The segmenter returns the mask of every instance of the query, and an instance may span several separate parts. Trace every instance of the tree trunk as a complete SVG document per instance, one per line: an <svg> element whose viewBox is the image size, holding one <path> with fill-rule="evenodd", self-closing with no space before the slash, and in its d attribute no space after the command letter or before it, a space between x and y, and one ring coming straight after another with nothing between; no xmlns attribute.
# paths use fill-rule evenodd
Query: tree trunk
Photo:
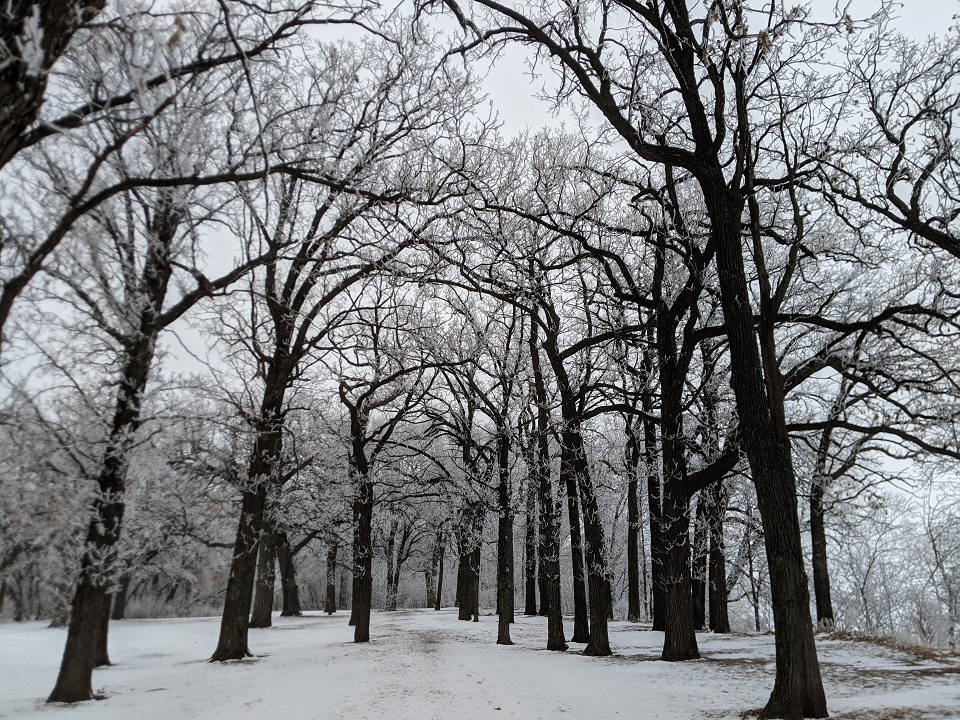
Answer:
<svg viewBox="0 0 960 720"><path fill-rule="evenodd" d="M669 307L662 296L665 268L665 237L661 232L656 252L653 291L656 304L656 350L660 374L661 421L660 444L663 476L661 501L662 507L659 524L663 555L658 579L663 591L664 644L661 658L666 661L680 661L699 658L692 605L689 526L690 522L689 497L686 482L686 447L683 423L683 392L687 373L679 354L676 337L678 318L673 307Z"/></svg>
<svg viewBox="0 0 960 720"><path fill-rule="evenodd" d="M228 581L217 647L211 657L211 662L237 660L252 656L248 646L249 621L260 540L264 531L267 488L275 483L283 445L283 411L287 372L279 362L275 362L268 373L257 423L255 439L247 474L249 484L243 489L241 509Z"/></svg>
<svg viewBox="0 0 960 720"><path fill-rule="evenodd" d="M822 629L830 629L834 622L827 553L824 501L825 489L825 478L818 474L811 485L810 500L810 526L812 545L812 558L813 580L818 627Z"/></svg>
<svg viewBox="0 0 960 720"><path fill-rule="evenodd" d="M628 621L638 621L641 616L640 587L640 559L638 539L640 532L640 518L638 500L638 468L641 457L639 444L632 421L627 421L627 445L625 455L628 476L627 509L627 547Z"/></svg>
<svg viewBox="0 0 960 720"><path fill-rule="evenodd" d="M700 179L717 243L717 266L731 361L731 383L736 399L743 442L757 495L764 532L776 632L776 678L771 696L761 715L766 718L827 717L827 709L810 616L808 583L805 571L797 507L797 495L782 401L782 379L779 374L773 336L772 318L766 319L770 326L761 328L761 349L758 353L755 323L745 271L741 237L743 203L739 189L727 190L722 168L713 163Z"/></svg>
<svg viewBox="0 0 960 720"><path fill-rule="evenodd" d="M481 551L480 542L478 541L470 557L470 565L469 569L470 579L470 591L467 599L469 604L471 615L472 622L479 622L479 596L480 582L481 560Z"/></svg>
<svg viewBox="0 0 960 720"><path fill-rule="evenodd" d="M397 608L397 599L394 593L394 588L399 586L395 576L395 564L394 566L396 538L398 527L398 521L395 517L391 522L390 530L388 535L385 556L387 568L386 577L386 590L385 605L384 609L388 611L395 611Z"/></svg>
<svg viewBox="0 0 960 720"><path fill-rule="evenodd" d="M479 592L480 550L484 509L479 502L469 502L464 509L459 532L460 557L457 589L458 603L458 619L466 621L479 619Z"/></svg>
<svg viewBox="0 0 960 720"><path fill-rule="evenodd" d="M691 587L693 619L695 630L704 630L706 626L706 612L705 614L709 550L709 530L707 524L706 491L702 491L698 500L694 526L694 537L692 557Z"/></svg>
<svg viewBox="0 0 960 720"><path fill-rule="evenodd" d="M497 645L513 645L510 635L510 624L514 619L514 547L513 514L510 501L509 474L509 458L510 446L508 429L500 427L497 436L497 450L499 475L498 492L498 543L497 584L498 632Z"/></svg>
<svg viewBox="0 0 960 720"><path fill-rule="evenodd" d="M536 595L537 587L537 490L532 475L528 474L526 489L526 503L525 526L524 563L525 597L524 614L529 616L537 615L537 599Z"/></svg>
<svg viewBox="0 0 960 720"><path fill-rule="evenodd" d="M272 614L274 603L276 571L276 537L269 523L265 522L259 545L254 601L249 627L254 628L264 628L272 626Z"/></svg>
<svg viewBox="0 0 960 720"><path fill-rule="evenodd" d="M337 609L337 603L335 582L336 582L337 559L339 544L339 536L335 534L328 547L326 562L326 590L324 611L327 615L331 615L335 613Z"/></svg>
<svg viewBox="0 0 960 720"><path fill-rule="evenodd" d="M125 574L120 578L118 590L113 595L113 605L110 620L123 620L125 617L125 613L129 588L131 582L131 578L129 574Z"/></svg>
<svg viewBox="0 0 960 720"><path fill-rule="evenodd" d="M437 572L437 583L434 610L440 610L442 605L443 582L444 576L444 550L445 548L442 529L438 534L437 544L438 550L435 555L438 567Z"/></svg>
<svg viewBox="0 0 960 720"><path fill-rule="evenodd" d="M582 535L578 497L577 481L572 458L572 450L561 448L561 481L566 488L568 519L569 520L574 604L574 628L572 642L585 643L590 640ZM566 470L563 459L567 457Z"/></svg>
<svg viewBox="0 0 960 720"><path fill-rule="evenodd" d="M257 553L262 526L266 494L266 480L261 481L243 491L241 512L227 586L218 644L211 658L211 662L243 659L252 656L248 646L248 621L252 599Z"/></svg>
<svg viewBox="0 0 960 720"><path fill-rule="evenodd" d="M527 461L531 478L537 488L540 510L538 560L541 597L540 613L547 615L548 632L547 651L565 651L567 647L563 626L560 586L560 562L559 557L561 504L555 496L551 479L551 466L549 450L549 407L541 361L537 319L532 317L528 342L533 380L533 394L535 403L534 426L527 452ZM532 275L533 260L530 265Z"/></svg>
<svg viewBox="0 0 960 720"><path fill-rule="evenodd" d="M370 617L372 602L372 527L373 483L363 474L358 480L358 489L353 508L353 515L355 528L353 602L355 613L355 621L354 642L369 642Z"/></svg>
<svg viewBox="0 0 960 720"><path fill-rule="evenodd" d="M651 581L652 597L652 630L657 631L664 631L665 627L664 608L665 604L663 583L661 577L664 560L664 552L663 535L661 530L663 513L661 499L661 486L660 477L656 464L656 431L653 421L644 420L644 459L647 475L647 488L650 534Z"/></svg>
<svg viewBox="0 0 960 720"><path fill-rule="evenodd" d="M109 658L108 647L108 640L109 624L111 612L111 594L106 594L101 602L101 615L99 619L98 636L95 659L94 663L95 667L106 667L112 664Z"/></svg>
<svg viewBox="0 0 960 720"><path fill-rule="evenodd" d="M124 359L110 434L98 478L98 490L86 538L86 550L81 561L80 577L73 600L67 638L57 681L47 702L73 702L93 699L92 670L99 661L106 660L106 638L110 612L108 593L116 560L116 546L119 541L124 511L124 495L129 450L141 423L141 403L147 384L159 329L154 326L156 314L161 306L170 272L165 257L163 243L158 243L155 251L150 254L143 272L147 301L140 317L140 333L128 349Z"/></svg>
<svg viewBox="0 0 960 720"><path fill-rule="evenodd" d="M728 596L724 540L724 518L726 513L727 495L722 480L709 491L708 521L710 540L709 575L709 613L710 629L715 633L731 633L728 612Z"/></svg>
<svg viewBox="0 0 960 720"><path fill-rule="evenodd" d="M299 594L299 588L296 581L296 571L293 552L285 532L280 532L275 535L275 545L281 579L282 599L281 617L302 616L302 611Z"/></svg>
<svg viewBox="0 0 960 720"><path fill-rule="evenodd" d="M347 571L345 569L340 572L339 590L337 594L337 609L346 609L346 604L349 600L352 604L350 597L350 592L351 586L348 577Z"/></svg>

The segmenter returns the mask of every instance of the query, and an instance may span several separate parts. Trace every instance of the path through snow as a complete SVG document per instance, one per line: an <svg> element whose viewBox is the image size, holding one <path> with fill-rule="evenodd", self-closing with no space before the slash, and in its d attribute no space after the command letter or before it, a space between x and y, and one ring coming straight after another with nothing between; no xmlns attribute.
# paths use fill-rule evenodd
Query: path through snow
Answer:
<svg viewBox="0 0 960 720"><path fill-rule="evenodd" d="M515 647L496 647L496 617L484 615L479 623L458 622L454 610L374 613L370 644L354 645L346 616L309 613L301 618L276 618L274 628L251 631L251 648L259 657L235 663L210 664L205 661L217 643L218 618L119 621L111 624L111 657L117 665L94 672L95 687L103 689L108 699L74 706L48 706L43 701L54 682L66 632L36 623L0 625L0 718L59 720L168 720L172 718L312 720L339 718L381 720L469 720L485 718L629 718L633 720L736 720L744 710L761 707L773 683L773 637L698 635L704 660L670 664L657 660L663 635L638 624L611 623L612 658L587 658L575 652L555 653L545 651L546 619L518 616L512 631ZM837 717L861 720L902 719L907 720L960 719L960 663L917 660L902 653L866 643L821 640L818 644L831 712Z"/></svg>

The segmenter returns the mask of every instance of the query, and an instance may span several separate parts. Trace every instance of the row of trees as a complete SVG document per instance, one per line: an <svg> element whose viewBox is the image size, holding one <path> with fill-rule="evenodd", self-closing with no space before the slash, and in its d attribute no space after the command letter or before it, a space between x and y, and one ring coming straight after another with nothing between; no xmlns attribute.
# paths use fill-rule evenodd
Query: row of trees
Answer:
<svg viewBox="0 0 960 720"><path fill-rule="evenodd" d="M306 547L325 547L325 606L335 611L338 563L352 570L351 619L358 643L369 640L375 555L383 557L386 609L398 607L402 569L416 556L425 575L424 600L440 605L446 552L457 556L456 597L462 619L478 618L484 537L495 538L498 642L509 645L517 585L523 585L524 611L548 616L547 649L565 650L564 595L572 599L573 637L588 655L611 655L607 626L617 597L626 596L626 615L664 631L664 660L699 658L696 630L730 631L729 600L745 594L758 629L766 607L776 628L777 676L764 717L826 717L806 568L811 568L817 621L891 630L895 622L882 555L828 550L831 525L848 537L893 538L898 499L883 488L950 470L956 458L958 299L950 270L959 255L955 37L914 44L894 32L887 7L868 21L816 18L804 7L654 0L550 7L447 1L421 4L413 17L311 2L201 3L188 12L156 5L14 3L2 39L9 56L0 85L11 114L3 117L1 359L9 398L3 409L5 497L17 522L4 532L0 573L19 606L69 596L46 613L70 624L53 702L90 699L93 667L108 663L107 629L133 593L215 599L225 584L216 662L249 656L248 627L269 625L278 569L284 614L301 612L296 566ZM557 73L556 107L577 112L578 128L503 138L483 111L474 69L512 42L532 48L537 65ZM960 613L949 490L935 489L913 537L929 571L920 581L913 627L952 640ZM199 360L200 375L175 374L174 356ZM515 538L516 514L523 515L522 552ZM227 548L230 566L212 573ZM358 40L335 39L344 25Z"/></svg>

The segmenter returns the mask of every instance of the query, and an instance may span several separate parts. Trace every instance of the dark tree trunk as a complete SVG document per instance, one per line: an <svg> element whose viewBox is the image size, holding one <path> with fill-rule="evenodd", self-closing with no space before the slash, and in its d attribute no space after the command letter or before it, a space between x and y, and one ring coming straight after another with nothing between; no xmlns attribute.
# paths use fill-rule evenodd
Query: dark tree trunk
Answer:
<svg viewBox="0 0 960 720"><path fill-rule="evenodd" d="M638 621L641 616L640 583L640 557L638 540L640 532L640 519L638 499L638 468L641 457L640 444L636 436L632 420L627 421L627 445L625 455L628 476L627 507L627 549L628 617L629 621Z"/></svg>
<svg viewBox="0 0 960 720"><path fill-rule="evenodd" d="M480 550L484 510L480 503L470 502L465 506L459 529L459 545L460 553L457 590L458 602L458 619L466 621L479 619L479 594Z"/></svg>
<svg viewBox="0 0 960 720"><path fill-rule="evenodd" d="M715 633L731 633L728 612L728 596L724 540L724 519L726 514L727 494L722 480L707 490L709 502L707 510L710 540L709 575L709 603L710 629Z"/></svg>
<svg viewBox="0 0 960 720"><path fill-rule="evenodd" d="M259 416L257 421L256 434L247 474L249 481L242 494L242 503L226 592L218 643L210 662L237 660L252 656L248 646L249 621L260 541L264 531L267 488L277 484L276 478L282 450L284 397L288 370L277 360L268 372Z"/></svg>
<svg viewBox="0 0 960 720"><path fill-rule="evenodd" d="M353 508L353 514L355 530L353 600L353 606L355 610L355 621L354 642L369 642L370 617L372 601L372 529L373 484L364 474L359 476L357 494Z"/></svg>
<svg viewBox="0 0 960 720"><path fill-rule="evenodd" d="M118 590L113 594L113 605L110 620L124 620L129 588L132 579L129 574L125 574L120 578Z"/></svg>
<svg viewBox="0 0 960 720"><path fill-rule="evenodd" d="M74 702L93 699L92 677L100 635L101 609L107 595L103 587L90 582L81 582L78 586L72 605L65 655L54 691L46 702Z"/></svg>
<svg viewBox="0 0 960 720"><path fill-rule="evenodd" d="M578 497L577 481L571 449L561 448L561 480L566 488L567 507L571 541L570 545L571 553L574 607L574 628L572 642L585 643L590 640L582 534ZM567 457L566 463L562 460Z"/></svg>
<svg viewBox="0 0 960 720"><path fill-rule="evenodd" d="M285 532L280 532L275 535L277 559L281 578L282 602L281 617L302 616L302 611L299 594L299 588L296 581L296 570L294 562L294 555L287 536Z"/></svg>
<svg viewBox="0 0 960 720"><path fill-rule="evenodd" d="M94 698L91 672L99 661L106 660L106 641L110 612L108 590L116 561L116 547L120 537L124 508L124 495L129 451L141 422L141 402L146 389L158 334L157 317L165 296L171 270L168 248L176 232L176 218L158 213L155 226L156 240L146 258L139 289L143 293L144 303L138 321L138 332L126 347L109 438L98 477L98 490L86 536L86 550L81 561L80 577L73 600L67 638L57 681L47 702L76 702Z"/></svg>
<svg viewBox="0 0 960 720"><path fill-rule="evenodd" d="M659 540L663 549L658 580L663 592L664 645L661 659L667 661L680 661L699 658L692 606L689 526L690 522L689 497L686 482L686 453L683 422L683 390L686 377L685 363L679 356L676 337L678 319L675 307L668 307L662 295L665 269L665 236L660 233L656 256L653 290L656 304L656 348L660 374L661 424L660 441L663 474Z"/></svg>
<svg viewBox="0 0 960 720"><path fill-rule="evenodd" d="M561 473L566 468L569 477L574 477L583 507L583 516L585 524L585 544L590 613L588 642L583 654L590 656L607 656L612 654L609 644L608 629L609 581L606 570L605 545L602 521L586 462L586 454L578 419L568 414L561 436Z"/></svg>
<svg viewBox="0 0 960 720"><path fill-rule="evenodd" d="M705 614L709 550L709 532L707 524L706 491L700 494L698 502L694 527L694 537L692 559L691 585L693 618L695 630L704 630L706 626L706 612Z"/></svg>
<svg viewBox="0 0 960 720"><path fill-rule="evenodd" d="M657 631L665 631L665 603L663 583L661 577L664 560L664 552L663 535L661 530L663 513L661 499L661 486L660 477L656 464L656 432L654 422L644 420L644 460L647 470L647 488L650 534L651 582L652 598L652 630Z"/></svg>
<svg viewBox="0 0 960 720"><path fill-rule="evenodd" d="M514 619L514 546L513 513L510 501L509 474L509 458L510 446L508 429L501 427L497 435L497 448L499 479L498 486L498 546L497 583L498 627L497 645L513 645L510 635L510 624Z"/></svg>
<svg viewBox="0 0 960 720"><path fill-rule="evenodd" d="M528 473L526 489L524 563L525 598L524 615L537 615L537 509L537 489L532 475Z"/></svg>
<svg viewBox="0 0 960 720"><path fill-rule="evenodd" d="M109 658L108 647L108 639L109 623L111 612L111 595L107 594L102 600L101 605L98 632L98 638L94 666L99 667L111 666L111 662Z"/></svg>
<svg viewBox="0 0 960 720"><path fill-rule="evenodd" d="M337 603L335 582L336 582L337 559L339 544L339 536L335 534L328 547L326 562L326 592L324 610L326 614L331 615L335 613L337 609Z"/></svg>
<svg viewBox="0 0 960 720"><path fill-rule="evenodd" d="M458 548L457 573L455 592L455 605L458 609L458 619L463 620L468 620L470 616L464 617L463 614L464 603L463 600L466 589L466 577L467 561L464 553L462 543Z"/></svg>
<svg viewBox="0 0 960 720"><path fill-rule="evenodd" d="M394 593L398 586L398 568L395 569L395 559L396 539L398 528L398 521L395 517L391 523L385 551L385 557L387 566L386 571L386 587L385 610L394 612L397 608L397 598Z"/></svg>
<svg viewBox="0 0 960 720"><path fill-rule="evenodd" d="M473 622L479 622L479 597L480 581L481 559L481 549L479 541L470 556L470 590L468 599L471 612L471 618Z"/></svg>
<svg viewBox="0 0 960 720"><path fill-rule="evenodd" d="M437 549L434 556L437 562L437 582L434 609L440 611L442 604L443 583L444 575L444 555L445 545L442 529L437 534Z"/></svg>
<svg viewBox="0 0 960 720"><path fill-rule="evenodd" d="M559 558L561 506L559 500L555 497L551 477L551 466L549 450L549 409L545 383L541 362L537 319L532 317L528 344L531 360L535 408L534 430L530 438L527 460L531 479L537 488L540 510L538 560L541 597L540 613L547 615L548 632L547 651L564 651L568 648L563 627L560 586L560 562ZM531 273L534 264L530 261Z"/></svg>
<svg viewBox="0 0 960 720"><path fill-rule="evenodd" d="M20 2L8 4L0 31L0 41L12 56L0 69L0 157L0 167L6 164L21 148L19 140L35 121L43 102L50 69L66 49L76 30L106 6L106 0L46 0L42 3ZM20 42L26 35L25 26L37 11L39 52L38 58L24 58L19 55ZM5 324L0 319L0 329Z"/></svg>
<svg viewBox="0 0 960 720"><path fill-rule="evenodd" d="M274 604L276 572L276 537L269 523L265 522L259 545L257 568L257 574L253 606L249 627L254 628L264 628L272 626L272 613Z"/></svg>
<svg viewBox="0 0 960 720"><path fill-rule="evenodd" d="M339 590L337 594L337 609L346 609L347 602L353 602L350 598L350 591L351 587L346 570L341 570L339 585Z"/></svg>
<svg viewBox="0 0 960 720"><path fill-rule="evenodd" d="M227 586L218 645L211 658L212 662L234 660L252 656L248 646L248 622L252 600L259 540L262 529L266 492L266 480L261 481L243 491L241 512Z"/></svg>
<svg viewBox="0 0 960 720"><path fill-rule="evenodd" d="M812 558L813 580L818 628L827 629L833 627L834 615L832 604L826 541L824 500L825 490L825 480L823 475L818 475L811 484L810 499L810 525L812 545Z"/></svg>
<svg viewBox="0 0 960 720"><path fill-rule="evenodd" d="M717 265L731 360L731 383L736 399L743 443L756 490L764 533L776 630L776 677L773 692L761 715L766 718L827 717L827 709L814 639L797 508L797 494L783 407L782 386L773 339L773 318L766 318L760 331L761 349L758 353L756 325L746 279L741 237L743 203L738 190L727 190L722 168L713 164L700 178L717 243Z"/></svg>

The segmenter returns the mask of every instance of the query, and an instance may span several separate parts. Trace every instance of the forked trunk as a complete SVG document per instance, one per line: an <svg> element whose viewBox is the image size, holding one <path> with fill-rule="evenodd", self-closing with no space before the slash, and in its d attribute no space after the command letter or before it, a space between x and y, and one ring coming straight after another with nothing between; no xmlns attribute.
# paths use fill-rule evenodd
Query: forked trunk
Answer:
<svg viewBox="0 0 960 720"><path fill-rule="evenodd" d="M731 356L731 386L735 393L743 441L756 491L764 532L775 626L776 678L771 696L760 717L767 718L827 718L827 708L816 650L809 606L810 602L797 509L797 492L785 427L779 374L771 327L763 335L765 362L758 351L754 318L747 285L741 240L742 202L738 194L725 190L725 180L720 168L712 168L701 183L717 240L717 261L722 303Z"/></svg>
<svg viewBox="0 0 960 720"><path fill-rule="evenodd" d="M211 662L237 660L252 656L248 646L248 631L259 541L262 529L266 492L266 481L261 481L243 491L241 511L228 580L218 644L211 658Z"/></svg>

